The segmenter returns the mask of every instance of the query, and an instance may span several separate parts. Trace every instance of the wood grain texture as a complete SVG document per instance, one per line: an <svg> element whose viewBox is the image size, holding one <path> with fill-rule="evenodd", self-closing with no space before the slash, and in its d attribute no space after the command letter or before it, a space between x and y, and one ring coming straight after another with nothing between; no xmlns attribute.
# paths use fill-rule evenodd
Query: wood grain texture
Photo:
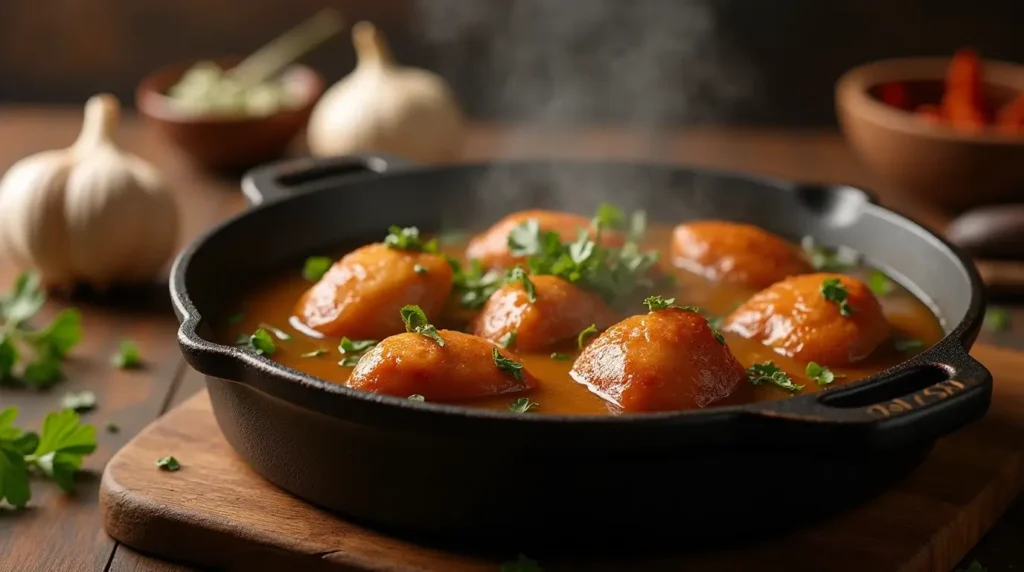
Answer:
<svg viewBox="0 0 1024 572"><path fill-rule="evenodd" d="M126 544L150 553L224 570L271 570L294 568L306 570L491 571L510 555L489 558L450 553L387 537L351 524L296 499L257 476L230 448L219 432L205 391L191 398L140 434L110 462L102 480L101 499L106 531ZM726 551L682 556L639 557L624 561L592 556L543 562L545 570L665 570L698 569L704 572L750 569L923 572L951 569L1016 497L1022 474L1020 450L1013 439L992 439L994 431L1005 432L1009 426L1017 437L1024 436L1024 355L981 347L974 353L991 368L998 382L992 413L980 422L940 441L925 463L904 481L862 507L806 529L762 544L746 544ZM154 469L153 460L172 453L182 462L182 470L173 474Z"/></svg>

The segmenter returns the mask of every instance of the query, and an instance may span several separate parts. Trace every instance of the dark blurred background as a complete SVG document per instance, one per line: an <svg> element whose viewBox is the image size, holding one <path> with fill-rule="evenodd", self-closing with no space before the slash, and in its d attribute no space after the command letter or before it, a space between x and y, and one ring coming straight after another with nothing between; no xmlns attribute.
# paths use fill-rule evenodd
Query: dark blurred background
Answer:
<svg viewBox="0 0 1024 572"><path fill-rule="evenodd" d="M903 0L341 0L176 0L168 3L139 0L1 0L0 9L0 101L40 103L80 103L93 93L109 90L130 104L137 81L154 68L180 60L247 53L324 6L337 6L350 20L370 19L386 32L400 61L433 69L449 79L470 115L487 120L527 120L612 123L717 123L828 124L832 122L831 89L836 78L848 67L877 58L914 55L947 55L960 46L971 45L988 57L1024 62L1024 43L1019 36L1024 0L970 2ZM340 37L307 58L332 83L353 68L353 51L347 37Z"/></svg>

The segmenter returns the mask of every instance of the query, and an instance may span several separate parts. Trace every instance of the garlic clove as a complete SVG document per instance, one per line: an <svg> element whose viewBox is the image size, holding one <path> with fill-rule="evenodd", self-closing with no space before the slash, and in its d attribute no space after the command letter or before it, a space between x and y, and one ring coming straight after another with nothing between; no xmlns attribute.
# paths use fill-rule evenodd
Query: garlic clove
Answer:
<svg viewBox="0 0 1024 572"><path fill-rule="evenodd" d="M465 120L452 90L440 76L427 70L403 66L396 63L383 35L370 22L359 22L353 28L352 36L359 60L354 71L326 91L312 113L307 134L309 149L316 156L379 152L393 154L424 163L436 163L454 160L461 154L465 129Z"/></svg>

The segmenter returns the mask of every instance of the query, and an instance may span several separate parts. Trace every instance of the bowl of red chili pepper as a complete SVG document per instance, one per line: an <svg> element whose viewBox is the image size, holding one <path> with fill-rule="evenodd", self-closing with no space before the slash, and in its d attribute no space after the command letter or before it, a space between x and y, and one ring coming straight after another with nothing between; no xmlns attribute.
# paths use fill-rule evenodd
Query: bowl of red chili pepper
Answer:
<svg viewBox="0 0 1024 572"><path fill-rule="evenodd" d="M840 126L849 144L866 164L892 189L949 212L956 213L978 205L1024 200L1024 66L1000 61L983 61L973 49L961 49L951 58L910 58L886 60L863 65L846 72L836 84L836 108Z"/></svg>

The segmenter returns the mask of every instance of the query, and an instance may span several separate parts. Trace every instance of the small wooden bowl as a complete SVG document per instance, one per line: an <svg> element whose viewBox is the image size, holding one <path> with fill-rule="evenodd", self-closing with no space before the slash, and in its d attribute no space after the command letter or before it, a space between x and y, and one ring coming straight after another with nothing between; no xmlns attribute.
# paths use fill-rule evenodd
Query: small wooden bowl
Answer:
<svg viewBox="0 0 1024 572"><path fill-rule="evenodd" d="M950 58L908 58L888 60L867 64L850 70L839 79L835 88L836 108L840 126L848 142L863 161L897 191L951 213L956 213L977 205L1024 199L1024 135L1002 133L994 128L981 130L975 134L963 132L885 103L876 94L881 85L891 82L902 82L918 103L938 103ZM995 61L985 61L986 90L995 105L1002 105L1024 91L1024 66Z"/></svg>
<svg viewBox="0 0 1024 572"><path fill-rule="evenodd" d="M136 90L136 106L147 122L199 165L214 170L242 170L279 158L294 138L305 126L315 104L324 91L324 80L314 69L303 65L293 65L284 72L282 80L301 95L303 105L260 117L224 117L180 114L168 105L166 93L196 61L172 65L158 70L143 78ZM222 58L213 60L220 66L227 68L239 62L242 58Z"/></svg>

